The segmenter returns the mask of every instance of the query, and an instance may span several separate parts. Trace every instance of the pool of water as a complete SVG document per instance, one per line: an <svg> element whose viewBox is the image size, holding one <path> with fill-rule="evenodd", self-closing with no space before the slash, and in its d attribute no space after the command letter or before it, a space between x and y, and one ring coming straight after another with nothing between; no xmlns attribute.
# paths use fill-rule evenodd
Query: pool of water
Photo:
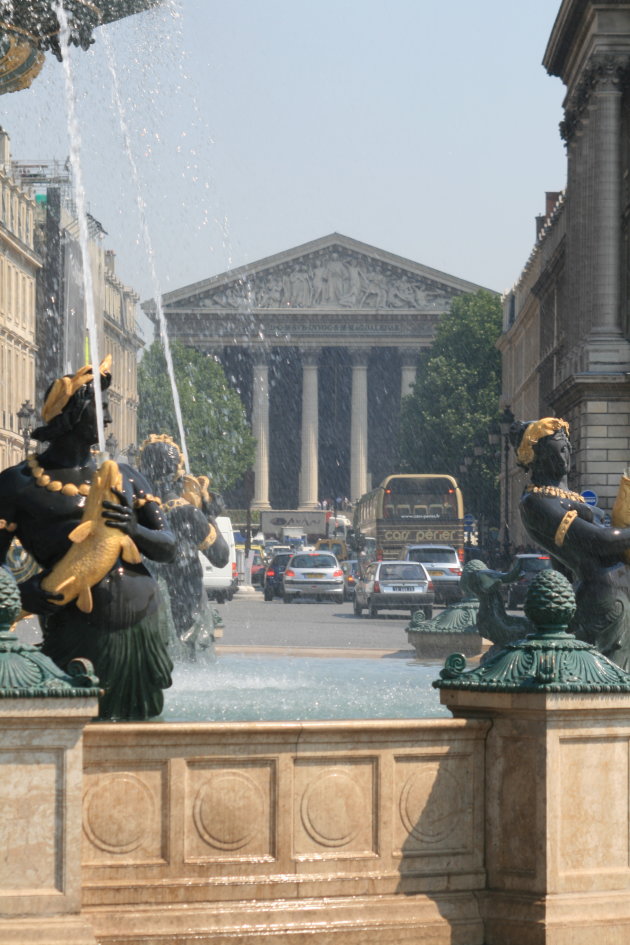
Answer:
<svg viewBox="0 0 630 945"><path fill-rule="evenodd" d="M438 660L422 662L400 658L338 658L278 657L225 655L212 664L175 666L173 687L165 692L165 707L160 720L169 722L198 721L281 721L371 719L396 719L450 717L450 712L440 704L438 691L430 687L444 663Z"/></svg>

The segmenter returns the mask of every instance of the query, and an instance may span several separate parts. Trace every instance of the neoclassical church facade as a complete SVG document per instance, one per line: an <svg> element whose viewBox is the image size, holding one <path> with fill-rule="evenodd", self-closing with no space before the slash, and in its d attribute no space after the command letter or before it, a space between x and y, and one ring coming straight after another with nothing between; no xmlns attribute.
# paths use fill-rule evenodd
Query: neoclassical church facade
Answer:
<svg viewBox="0 0 630 945"><path fill-rule="evenodd" d="M401 397L413 388L419 351L431 344L439 320L457 295L479 291L482 287L336 233L169 293L161 299L170 337L216 357L243 398L257 443L251 500L252 508L315 508L320 498L357 498L395 469ZM154 307L148 302L144 308L150 315Z"/></svg>

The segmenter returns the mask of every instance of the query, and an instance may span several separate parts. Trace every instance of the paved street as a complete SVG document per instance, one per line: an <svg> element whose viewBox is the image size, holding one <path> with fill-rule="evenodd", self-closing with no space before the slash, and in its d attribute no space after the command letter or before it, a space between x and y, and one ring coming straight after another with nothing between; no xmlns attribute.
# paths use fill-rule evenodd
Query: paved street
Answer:
<svg viewBox="0 0 630 945"><path fill-rule="evenodd" d="M220 643L222 647L268 647L316 649L320 648L336 650L341 655L359 650L400 652L407 654L413 651L408 643L405 631L410 619L409 612L397 612L372 619L367 616L355 617L351 602L340 604L304 601L287 605L279 598L269 602L264 602L261 592L244 592L237 594L232 602L218 606L225 625L224 635Z"/></svg>

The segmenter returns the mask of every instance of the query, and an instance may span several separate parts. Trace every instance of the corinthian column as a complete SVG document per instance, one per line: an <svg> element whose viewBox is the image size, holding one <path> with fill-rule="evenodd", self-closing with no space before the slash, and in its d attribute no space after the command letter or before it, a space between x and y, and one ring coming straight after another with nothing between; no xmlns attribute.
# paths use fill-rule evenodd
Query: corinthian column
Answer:
<svg viewBox="0 0 630 945"><path fill-rule="evenodd" d="M351 424L350 484L351 500L355 501L368 490L368 400L367 379L369 348L358 348L351 351L352 369Z"/></svg>
<svg viewBox="0 0 630 945"><path fill-rule="evenodd" d="M299 498L299 509L317 509L318 499L318 364L320 348L301 350L302 367L302 418L301 441L301 468Z"/></svg>
<svg viewBox="0 0 630 945"><path fill-rule="evenodd" d="M599 64L592 106L597 145L593 181L595 190L593 231L591 247L595 257L594 276L594 305L600 327L607 331L618 329L620 317L620 295L621 197L621 79L628 60L612 58Z"/></svg>
<svg viewBox="0 0 630 945"><path fill-rule="evenodd" d="M265 353L255 352L254 359L252 389L252 433L256 440L256 449L254 465L254 493L251 505L251 509L270 509L269 494L269 457L268 453L269 439L269 403L268 380L268 364Z"/></svg>
<svg viewBox="0 0 630 945"><path fill-rule="evenodd" d="M401 399L411 394L416 378L417 361L419 353L419 348L400 348L401 362Z"/></svg>

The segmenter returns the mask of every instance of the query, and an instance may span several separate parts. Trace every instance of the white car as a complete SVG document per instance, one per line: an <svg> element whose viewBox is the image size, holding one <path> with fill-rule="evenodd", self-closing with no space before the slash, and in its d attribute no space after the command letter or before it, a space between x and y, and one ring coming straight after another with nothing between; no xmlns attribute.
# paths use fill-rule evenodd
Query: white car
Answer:
<svg viewBox="0 0 630 945"><path fill-rule="evenodd" d="M300 597L314 597L319 600L325 598L342 604L344 600L344 583L343 572L336 557L328 552L313 551L294 554L288 562L283 577L283 597L284 603L290 603Z"/></svg>
<svg viewBox="0 0 630 945"><path fill-rule="evenodd" d="M238 577L234 536L230 518L226 516L220 516L215 519L219 530L229 547L229 558L227 564L222 567L214 567L203 553L199 551L199 557L203 570L203 585L209 599L213 599L218 603L223 603L227 600L231 600L238 587Z"/></svg>

